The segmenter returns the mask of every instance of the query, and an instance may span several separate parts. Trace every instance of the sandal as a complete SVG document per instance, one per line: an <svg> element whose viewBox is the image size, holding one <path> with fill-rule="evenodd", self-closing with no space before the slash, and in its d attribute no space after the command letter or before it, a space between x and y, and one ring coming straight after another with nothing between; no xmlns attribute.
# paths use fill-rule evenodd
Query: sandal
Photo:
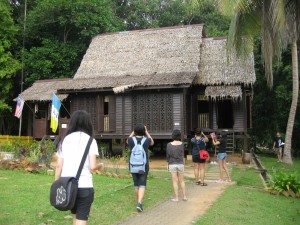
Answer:
<svg viewBox="0 0 300 225"><path fill-rule="evenodd" d="M176 202L177 202L179 201L174 198L172 198L171 201Z"/></svg>
<svg viewBox="0 0 300 225"><path fill-rule="evenodd" d="M199 185L203 186L207 186L207 183L202 183Z"/></svg>
<svg viewBox="0 0 300 225"><path fill-rule="evenodd" d="M189 200L186 198L181 199L184 201L185 201Z"/></svg>
<svg viewBox="0 0 300 225"><path fill-rule="evenodd" d="M197 185L200 185L202 183L199 181L194 183Z"/></svg>

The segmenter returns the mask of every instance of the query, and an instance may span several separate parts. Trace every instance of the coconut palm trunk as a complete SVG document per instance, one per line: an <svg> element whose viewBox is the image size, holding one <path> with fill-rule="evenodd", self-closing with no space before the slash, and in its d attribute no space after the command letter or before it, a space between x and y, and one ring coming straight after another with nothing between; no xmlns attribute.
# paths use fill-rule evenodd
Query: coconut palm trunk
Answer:
<svg viewBox="0 0 300 225"><path fill-rule="evenodd" d="M286 130L285 145L283 160L283 162L290 164L292 164L293 163L291 155L292 137L293 129L294 125L294 121L296 113L297 105L299 94L299 86L298 65L297 44L297 42L298 41L294 40L291 47L292 47L292 63L293 83L293 90L291 107L290 109L288 121Z"/></svg>

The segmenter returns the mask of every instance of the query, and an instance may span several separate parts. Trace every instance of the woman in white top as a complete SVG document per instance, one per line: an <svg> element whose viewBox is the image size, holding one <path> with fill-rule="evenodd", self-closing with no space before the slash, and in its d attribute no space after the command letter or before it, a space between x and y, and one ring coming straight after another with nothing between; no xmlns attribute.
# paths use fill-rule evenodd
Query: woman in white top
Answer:
<svg viewBox="0 0 300 225"><path fill-rule="evenodd" d="M75 177L88 141L91 135L93 138L93 129L90 116L85 110L79 110L74 112L70 119L67 131L60 145L60 147L57 153L58 158L55 173L55 181L60 177L66 177L73 176ZM94 198L94 191L91 171L102 168L103 164L97 164L96 158L99 154L97 144L95 139L93 139L89 151L87 158L85 162L80 176L78 185L79 189L75 205L71 211L74 215L73 222L74 225L83 225L87 224L91 206Z"/></svg>

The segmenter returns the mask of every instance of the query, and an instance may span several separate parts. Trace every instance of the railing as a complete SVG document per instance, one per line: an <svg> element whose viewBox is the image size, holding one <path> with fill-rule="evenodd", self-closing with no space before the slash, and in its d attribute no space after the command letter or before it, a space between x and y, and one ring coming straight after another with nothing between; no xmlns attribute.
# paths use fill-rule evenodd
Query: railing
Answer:
<svg viewBox="0 0 300 225"><path fill-rule="evenodd" d="M198 127L201 128L209 128L209 113L200 113L202 114L198 114Z"/></svg>
<svg viewBox="0 0 300 225"><path fill-rule="evenodd" d="M104 115L104 132L106 132L110 131L109 127L110 129L109 122L109 116L108 115Z"/></svg>

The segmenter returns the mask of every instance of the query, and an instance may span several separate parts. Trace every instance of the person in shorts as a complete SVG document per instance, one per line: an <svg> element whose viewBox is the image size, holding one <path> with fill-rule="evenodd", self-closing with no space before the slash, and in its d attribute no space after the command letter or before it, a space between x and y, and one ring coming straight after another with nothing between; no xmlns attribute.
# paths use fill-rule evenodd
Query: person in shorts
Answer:
<svg viewBox="0 0 300 225"><path fill-rule="evenodd" d="M133 138L137 138L137 143L140 144L144 136L146 136L146 139L143 145L144 150L145 150L147 161L146 160L145 172L141 174L139 173L131 173L133 180L134 184L134 188L137 199L137 204L136 208L139 212L143 212L143 208L142 203L145 192L146 187L147 177L149 169L149 158L148 149L149 147L154 145L154 142L146 127L142 124L137 124L134 128L134 129L130 135L127 140L127 144L129 145L130 149L130 154L131 156L131 151L134 147L135 146Z"/></svg>
<svg viewBox="0 0 300 225"><path fill-rule="evenodd" d="M66 133L60 144L57 154L57 163L55 173L55 180L59 179L59 177L75 177L78 169L88 141L90 137L93 137L93 129L90 116L85 110L77 110L72 115ZM74 214L73 220L73 224L79 225L77 224L83 225L87 224L92 203L94 199L94 191L91 171L102 168L104 164L96 162L96 157L99 156L97 143L95 139L92 140L88 155L79 178L78 187L78 192L74 208L70 211Z"/></svg>
<svg viewBox="0 0 300 225"><path fill-rule="evenodd" d="M217 156L219 166L220 174L220 179L215 182L220 183L221 183L225 182L223 176L224 176L223 173L224 170L227 176L227 182L231 182L230 174L226 164L227 155L226 151L227 139L227 133L226 131L222 131L220 136L221 138L219 142L217 139L218 138L212 139L214 145L219 145L219 150Z"/></svg>
<svg viewBox="0 0 300 225"><path fill-rule="evenodd" d="M197 128L195 131L195 138L194 136L191 140L192 152L192 160L194 164L194 168L195 182L196 185L207 186L207 183L204 182L205 176L205 164L208 159L205 160L200 158L199 150L207 149L206 148L206 143L209 141L207 137L201 130L202 129ZM201 181L199 181L199 173L201 176Z"/></svg>
<svg viewBox="0 0 300 225"><path fill-rule="evenodd" d="M172 178L174 192L175 196L172 200L172 201L177 202L179 201L178 190L178 183L179 181L181 187L182 193L182 197L183 201L187 201L185 185L184 176L184 145L182 141L181 140L181 134L180 130L174 130L172 133L172 137L173 141L168 143L167 145L166 152L166 158L168 165L168 169L171 174Z"/></svg>
<svg viewBox="0 0 300 225"><path fill-rule="evenodd" d="M282 162L283 151L284 143L284 139L282 138L280 133L278 132L277 132L275 137L274 138L273 144L273 148L277 154L278 160L278 162Z"/></svg>

